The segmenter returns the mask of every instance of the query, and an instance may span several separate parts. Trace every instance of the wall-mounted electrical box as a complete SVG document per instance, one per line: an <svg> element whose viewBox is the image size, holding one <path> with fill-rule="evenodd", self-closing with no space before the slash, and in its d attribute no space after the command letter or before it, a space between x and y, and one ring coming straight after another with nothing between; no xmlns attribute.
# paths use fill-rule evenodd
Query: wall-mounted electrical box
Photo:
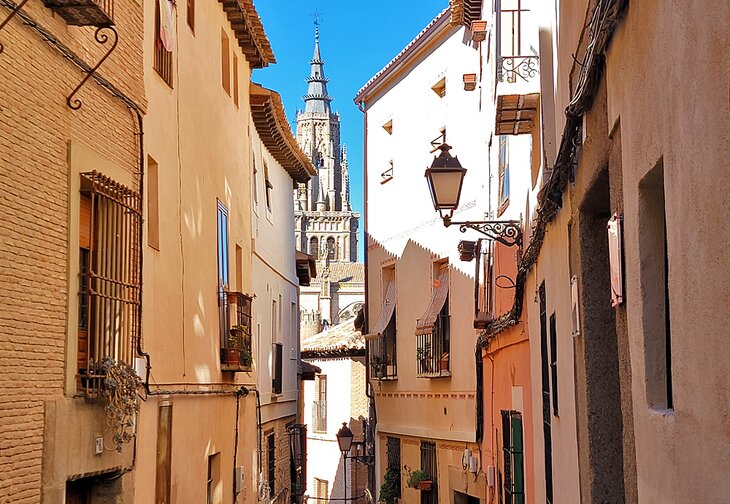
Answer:
<svg viewBox="0 0 730 504"><path fill-rule="evenodd" d="M243 491L245 486L245 477L244 466L239 466L235 468L235 490L237 494Z"/></svg>
<svg viewBox="0 0 730 504"><path fill-rule="evenodd" d="M104 447L103 437L101 436L96 436L95 439L95 455L100 455L103 453Z"/></svg>

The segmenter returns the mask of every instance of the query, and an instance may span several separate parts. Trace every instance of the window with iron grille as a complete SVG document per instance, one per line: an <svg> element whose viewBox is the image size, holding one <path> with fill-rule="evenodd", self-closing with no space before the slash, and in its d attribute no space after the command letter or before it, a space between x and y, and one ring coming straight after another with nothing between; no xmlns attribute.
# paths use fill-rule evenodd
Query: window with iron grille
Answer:
<svg viewBox="0 0 730 504"><path fill-rule="evenodd" d="M429 441L421 441L420 448L420 454L421 470L431 479L432 483L431 490L421 492L420 504L438 504L437 471L437 461L436 446L435 442Z"/></svg>
<svg viewBox="0 0 730 504"><path fill-rule="evenodd" d="M269 488L269 497L273 498L275 494L276 480L276 461L275 454L276 450L275 443L275 436L273 432L267 435L267 472Z"/></svg>
<svg viewBox="0 0 730 504"><path fill-rule="evenodd" d="M314 432L321 433L327 432L327 375L317 375L315 381L315 399L313 403L312 419Z"/></svg>
<svg viewBox="0 0 730 504"><path fill-rule="evenodd" d="M141 201L138 193L97 172L81 174L80 192L79 275L78 366L79 386L89 398L95 396L102 388L104 376L102 365L105 360L133 365L134 350L139 333L141 271L139 260L141 209Z"/></svg>
<svg viewBox="0 0 730 504"><path fill-rule="evenodd" d="M290 443L290 473L291 489L293 496L300 497L304 495L306 491L307 481L306 469L307 453L307 426L303 424L296 424L288 427Z"/></svg>
<svg viewBox="0 0 730 504"><path fill-rule="evenodd" d="M400 438L388 436L387 439L387 463L388 469L394 471L397 475L396 483L394 493L394 497L401 497L401 443Z"/></svg>
<svg viewBox="0 0 730 504"><path fill-rule="evenodd" d="M154 57L153 65L155 70L166 83L171 87L173 82L173 72L172 74L173 62L172 51L168 51L163 41L163 38L161 22L160 1L155 1L155 18Z"/></svg>
<svg viewBox="0 0 730 504"><path fill-rule="evenodd" d="M525 504L524 483L524 458L523 435L522 417L520 412L501 410L502 422L503 465L504 473L503 481L504 501L507 504Z"/></svg>

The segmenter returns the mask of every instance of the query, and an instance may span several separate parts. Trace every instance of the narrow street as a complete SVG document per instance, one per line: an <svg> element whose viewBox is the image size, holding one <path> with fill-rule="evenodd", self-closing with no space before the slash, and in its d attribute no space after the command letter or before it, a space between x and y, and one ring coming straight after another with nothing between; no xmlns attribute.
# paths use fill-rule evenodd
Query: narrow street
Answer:
<svg viewBox="0 0 730 504"><path fill-rule="evenodd" d="M698 2L645 0L348 0L0 0L0 504L710 504L730 502L730 313L724 302L730 295L730 201L724 189L730 151L730 1L706 7Z"/></svg>

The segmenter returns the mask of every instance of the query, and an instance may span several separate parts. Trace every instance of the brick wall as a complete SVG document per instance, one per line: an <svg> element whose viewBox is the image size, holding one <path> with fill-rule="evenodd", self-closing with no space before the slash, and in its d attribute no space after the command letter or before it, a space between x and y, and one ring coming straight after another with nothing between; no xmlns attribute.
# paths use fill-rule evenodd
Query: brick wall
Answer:
<svg viewBox="0 0 730 504"><path fill-rule="evenodd" d="M5 50L0 56L0 221L0 392L0 503L35 503L41 501L41 469L44 450L44 401L61 397L64 392L67 298L68 222L68 142L73 138L132 173L137 171L138 148L133 114L91 79L78 95L85 105L76 113L66 106L66 97L83 78L83 73L16 17L0 33ZM142 6L134 0L116 0L115 17L119 34L119 46L99 71L137 102L143 104L142 53ZM105 51L94 40L94 28L70 27L39 2L29 2L24 10L92 66ZM0 3L0 19L4 19L10 11Z"/></svg>

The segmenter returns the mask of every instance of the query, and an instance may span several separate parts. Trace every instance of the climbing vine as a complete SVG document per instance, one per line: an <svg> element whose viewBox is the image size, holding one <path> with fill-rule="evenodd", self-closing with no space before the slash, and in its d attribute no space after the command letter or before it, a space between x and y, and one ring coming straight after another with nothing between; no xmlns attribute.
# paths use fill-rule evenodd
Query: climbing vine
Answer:
<svg viewBox="0 0 730 504"><path fill-rule="evenodd" d="M122 362L118 362L106 357L102 362L102 368L105 374L103 394L107 401L105 409L108 417L108 422L114 433L113 438L116 451L121 452L124 443L131 442L135 438L134 428L139 406L137 395L137 390L143 383L133 368Z"/></svg>

